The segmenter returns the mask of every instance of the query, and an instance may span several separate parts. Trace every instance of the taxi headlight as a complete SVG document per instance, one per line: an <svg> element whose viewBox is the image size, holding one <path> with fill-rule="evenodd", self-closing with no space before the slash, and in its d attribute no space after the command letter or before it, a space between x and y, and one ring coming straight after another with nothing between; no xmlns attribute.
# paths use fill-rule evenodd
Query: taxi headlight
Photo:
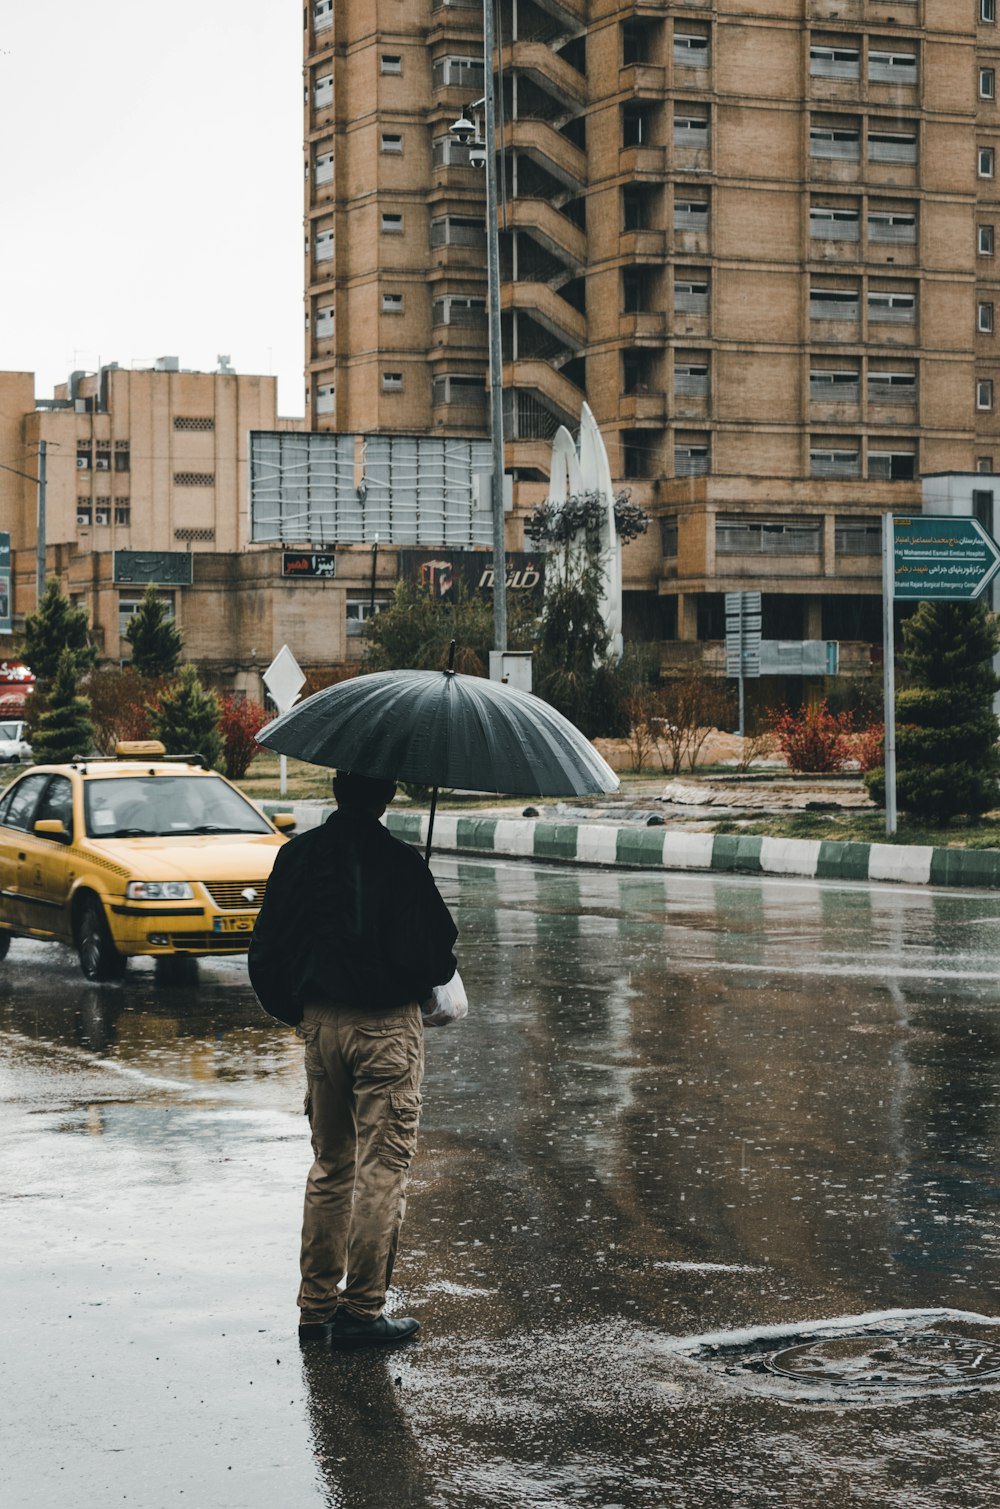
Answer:
<svg viewBox="0 0 1000 1509"><path fill-rule="evenodd" d="M127 884L126 891L126 899L143 901L166 900L172 901L193 899L193 890L190 883L173 881L153 882L132 881Z"/></svg>

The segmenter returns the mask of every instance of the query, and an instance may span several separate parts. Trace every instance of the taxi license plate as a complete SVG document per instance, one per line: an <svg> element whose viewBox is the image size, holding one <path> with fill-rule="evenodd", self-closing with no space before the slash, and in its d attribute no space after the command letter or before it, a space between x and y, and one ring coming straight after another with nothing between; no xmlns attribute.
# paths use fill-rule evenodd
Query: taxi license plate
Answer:
<svg viewBox="0 0 1000 1509"><path fill-rule="evenodd" d="M216 933L243 932L252 932L256 919L256 914L242 914L237 916L215 917L212 930Z"/></svg>

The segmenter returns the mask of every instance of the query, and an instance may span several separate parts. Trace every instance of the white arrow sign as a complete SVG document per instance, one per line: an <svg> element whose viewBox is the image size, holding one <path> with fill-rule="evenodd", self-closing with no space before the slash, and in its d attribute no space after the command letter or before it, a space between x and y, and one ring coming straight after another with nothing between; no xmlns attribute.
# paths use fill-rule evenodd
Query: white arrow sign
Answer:
<svg viewBox="0 0 1000 1509"><path fill-rule="evenodd" d="M284 644L263 675L262 679L280 714L289 710L297 700L306 678L289 647ZM285 796L287 787L287 756L279 755L279 794Z"/></svg>

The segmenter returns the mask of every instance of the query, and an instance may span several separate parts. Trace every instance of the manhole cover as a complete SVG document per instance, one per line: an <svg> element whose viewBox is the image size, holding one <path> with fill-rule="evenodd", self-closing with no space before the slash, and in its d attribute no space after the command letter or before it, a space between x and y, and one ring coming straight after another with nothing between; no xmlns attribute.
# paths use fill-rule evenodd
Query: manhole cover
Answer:
<svg viewBox="0 0 1000 1509"><path fill-rule="evenodd" d="M749 1389L803 1402L889 1404L935 1392L951 1392L1000 1386L1000 1319L951 1310L881 1312L792 1325L677 1339L669 1349Z"/></svg>

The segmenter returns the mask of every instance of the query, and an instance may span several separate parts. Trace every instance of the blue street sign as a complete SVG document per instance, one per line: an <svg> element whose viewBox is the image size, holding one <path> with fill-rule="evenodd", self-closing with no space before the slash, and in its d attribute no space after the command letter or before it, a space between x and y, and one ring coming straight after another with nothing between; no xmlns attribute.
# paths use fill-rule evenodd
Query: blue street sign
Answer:
<svg viewBox="0 0 1000 1509"><path fill-rule="evenodd" d="M892 520L893 548L892 597L901 600L971 601L979 597L1000 568L1000 548L978 521L968 517L925 516L906 518L896 517Z"/></svg>

